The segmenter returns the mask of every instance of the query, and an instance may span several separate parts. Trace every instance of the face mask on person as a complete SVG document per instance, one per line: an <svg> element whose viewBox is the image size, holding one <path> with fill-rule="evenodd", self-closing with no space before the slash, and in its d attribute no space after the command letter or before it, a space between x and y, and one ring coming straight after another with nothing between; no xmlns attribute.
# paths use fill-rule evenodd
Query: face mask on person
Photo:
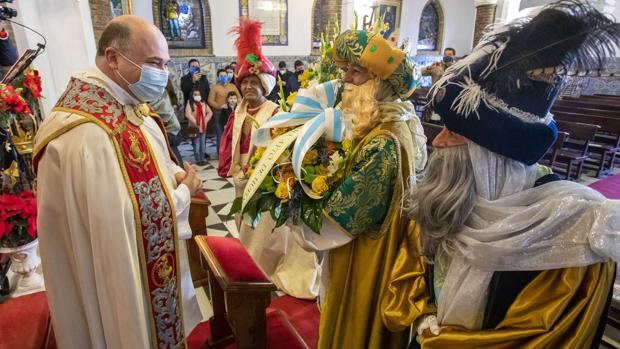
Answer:
<svg viewBox="0 0 620 349"><path fill-rule="evenodd" d="M193 95L193 98L195 102L200 102L202 99L200 95Z"/></svg>
<svg viewBox="0 0 620 349"><path fill-rule="evenodd" d="M222 84L224 84L228 82L228 78L227 76L219 75L217 79L217 83Z"/></svg>
<svg viewBox="0 0 620 349"><path fill-rule="evenodd" d="M279 70L281 75L283 75L288 71L285 69L281 69Z"/></svg>
<svg viewBox="0 0 620 349"><path fill-rule="evenodd" d="M233 77L234 77L234 73L232 72L228 72L227 75L228 80L231 81L232 81Z"/></svg>
<svg viewBox="0 0 620 349"><path fill-rule="evenodd" d="M128 85L129 90L142 102L150 102L159 99L163 94L168 81L169 72L166 70L162 70L146 65L140 66L128 58L119 51L119 55L137 67L141 70L140 79L134 83L130 83L117 71L117 73Z"/></svg>

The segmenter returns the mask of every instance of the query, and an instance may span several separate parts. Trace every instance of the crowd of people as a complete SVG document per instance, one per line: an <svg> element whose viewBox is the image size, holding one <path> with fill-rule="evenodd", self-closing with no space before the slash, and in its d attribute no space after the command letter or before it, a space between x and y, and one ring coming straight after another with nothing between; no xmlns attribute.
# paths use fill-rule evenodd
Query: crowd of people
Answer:
<svg viewBox="0 0 620 349"><path fill-rule="evenodd" d="M435 77L429 104L444 126L427 154L427 140L413 104L408 100L416 87L413 59L378 33L355 29L345 30L334 39L332 60L342 71L342 96L338 114L350 122L352 143L341 181L322 202L320 235L302 223L277 226L272 214L264 214L251 224L236 216L240 241L263 272L282 292L298 298L317 299L321 307L317 348L598 348L615 275L615 262L620 260L620 204L576 182L564 181L538 162L556 140L558 130L549 111L560 92L564 75L554 68L566 64L595 70L620 45L620 26L586 3L564 0L548 5L528 21L520 20L486 36L470 55L455 62L453 49L446 49L444 61L425 69ZM170 85L166 65L170 60L165 36L154 25L134 16L120 16L109 22L99 41L95 66L87 72L76 74L36 135L33 163L38 175L39 240L56 340L61 348L181 348L201 318L182 241L192 236L187 220L191 197L203 189L195 169L178 155L179 122L174 120L175 93L164 93ZM248 185L248 166L257 146L252 141L258 127L280 116L278 104L269 99L282 88L287 93L294 93L303 62L290 72L283 61L276 66L262 53L259 22L241 17L236 33L237 62L217 71L217 81L211 87L197 60L191 60L181 82L183 110L197 165L205 164L205 135L212 119L219 142L219 175L232 177L237 197ZM307 96L298 99L304 112L320 105L324 113L338 113ZM324 91L324 98L333 101L335 94Z"/></svg>
<svg viewBox="0 0 620 349"><path fill-rule="evenodd" d="M239 89L235 82L236 77L234 73L237 64L235 60L229 64L217 70L215 83L211 84L206 74L202 73L199 59L192 58L188 61L187 72L181 79L180 90L183 97L183 101L178 101L172 81L168 83L165 95L149 104L158 113L163 115L162 120L166 128L169 141L174 154L178 160L182 159L178 147L184 139L192 144L194 154L194 163L199 166L204 166L210 158L219 159L223 156L220 152L222 135L237 105L242 98ZM270 88L266 97L270 101L278 103L280 96L280 80L285 98L299 90L299 76L304 73L305 64L297 59L294 63L294 73L288 70L284 61L279 61L276 85ZM209 134L215 136L215 154L207 154L206 139ZM222 176L226 176L227 170L221 170ZM229 158L229 154L222 154L225 159ZM226 162L222 161L221 166L226 168ZM179 117L185 122L181 124ZM185 126L181 133L181 125Z"/></svg>

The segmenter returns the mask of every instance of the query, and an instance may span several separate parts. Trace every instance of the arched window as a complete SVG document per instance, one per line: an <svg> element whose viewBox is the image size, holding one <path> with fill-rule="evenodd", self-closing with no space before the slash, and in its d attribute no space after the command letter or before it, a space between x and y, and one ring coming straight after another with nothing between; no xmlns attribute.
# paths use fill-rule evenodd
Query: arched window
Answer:
<svg viewBox="0 0 620 349"><path fill-rule="evenodd" d="M422 51L438 51L440 47L443 23L443 15L440 4L435 1L429 1L424 7L421 15L418 39L417 50Z"/></svg>

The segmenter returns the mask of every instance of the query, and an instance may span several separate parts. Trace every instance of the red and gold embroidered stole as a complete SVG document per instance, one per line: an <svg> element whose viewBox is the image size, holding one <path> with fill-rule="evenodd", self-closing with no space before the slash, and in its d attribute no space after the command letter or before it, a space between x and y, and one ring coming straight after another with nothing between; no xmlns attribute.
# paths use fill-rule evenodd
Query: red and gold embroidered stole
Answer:
<svg viewBox="0 0 620 349"><path fill-rule="evenodd" d="M152 348L186 348L186 343L183 325L180 272L175 214L170 194L167 189L148 141L138 126L131 122L123 110L123 106L104 89L76 78L72 78L67 89L53 110L82 115L84 119L65 128L63 132L56 132L52 139L46 139L35 151L33 159L35 170L46 144L56 137L81 123L92 122L98 125L108 133L115 147L120 166L134 209L134 216L143 282L147 299L151 330L156 340Z"/></svg>

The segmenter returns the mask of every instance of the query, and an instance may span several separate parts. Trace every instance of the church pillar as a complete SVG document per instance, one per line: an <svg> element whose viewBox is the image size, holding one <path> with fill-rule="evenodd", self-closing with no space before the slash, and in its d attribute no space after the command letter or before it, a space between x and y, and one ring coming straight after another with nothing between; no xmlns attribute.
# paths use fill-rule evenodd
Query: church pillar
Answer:
<svg viewBox="0 0 620 349"><path fill-rule="evenodd" d="M476 12L473 43L472 47L476 46L483 35L487 26L494 23L495 19L495 13L497 5L497 0L476 0L475 2Z"/></svg>

